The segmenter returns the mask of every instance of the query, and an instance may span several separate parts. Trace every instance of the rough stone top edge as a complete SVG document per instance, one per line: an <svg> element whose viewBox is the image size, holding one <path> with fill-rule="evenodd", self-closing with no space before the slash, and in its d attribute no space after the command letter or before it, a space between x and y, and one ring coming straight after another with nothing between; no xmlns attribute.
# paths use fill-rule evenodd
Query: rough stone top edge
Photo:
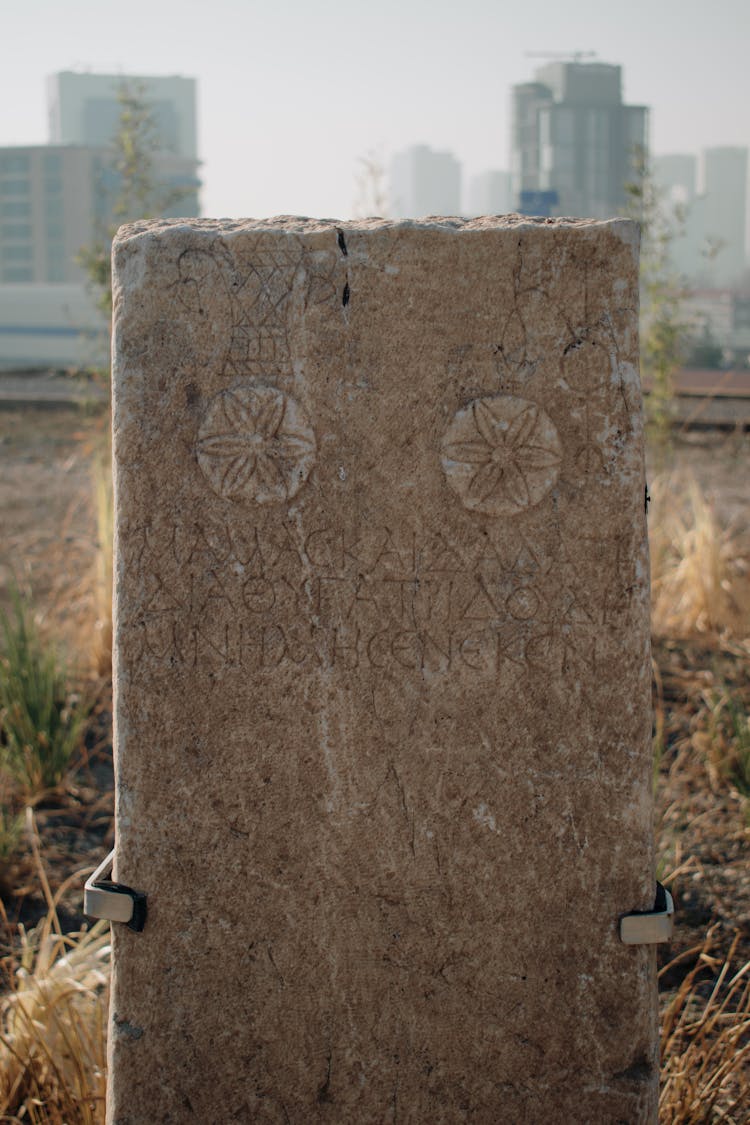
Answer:
<svg viewBox="0 0 750 1125"><path fill-rule="evenodd" d="M308 234L339 230L348 233L393 230L429 229L455 233L508 229L516 230L537 228L609 229L620 237L622 241L634 248L638 246L640 238L639 224L633 219L619 217L603 220L567 217L553 218L533 217L516 214L491 215L468 219L456 216L432 216L416 219L385 219L376 217L341 221L328 218L318 219L301 216L282 215L264 219L214 219L208 218L143 220L120 226L115 239L115 245L120 246L143 237L189 231L198 234L228 238L245 233L282 231L291 234Z"/></svg>

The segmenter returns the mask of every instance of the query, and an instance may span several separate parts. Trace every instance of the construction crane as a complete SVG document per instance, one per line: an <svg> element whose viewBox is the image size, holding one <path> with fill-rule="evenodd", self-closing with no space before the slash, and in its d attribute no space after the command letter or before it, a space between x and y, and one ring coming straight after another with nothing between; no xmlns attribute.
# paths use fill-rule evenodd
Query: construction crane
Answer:
<svg viewBox="0 0 750 1125"><path fill-rule="evenodd" d="M557 59L570 61L577 63L586 58L595 58L598 52L594 51L553 52L530 52L526 51L524 57L533 58L543 58L553 60Z"/></svg>

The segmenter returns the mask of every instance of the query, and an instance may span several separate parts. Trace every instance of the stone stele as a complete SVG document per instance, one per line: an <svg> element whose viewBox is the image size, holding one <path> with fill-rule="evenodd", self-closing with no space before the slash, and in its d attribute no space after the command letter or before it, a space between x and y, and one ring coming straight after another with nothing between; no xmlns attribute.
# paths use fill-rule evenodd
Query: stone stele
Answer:
<svg viewBox="0 0 750 1125"><path fill-rule="evenodd" d="M531 220L514 216L470 221L168 221L125 226L115 244L116 682L117 878L148 895L148 920L142 934L116 925L108 1120L119 1125L262 1123L635 1123L656 1121L657 1073L655 951L619 941L620 916L653 907L648 582L641 405L637 364L637 227L628 221Z"/></svg>

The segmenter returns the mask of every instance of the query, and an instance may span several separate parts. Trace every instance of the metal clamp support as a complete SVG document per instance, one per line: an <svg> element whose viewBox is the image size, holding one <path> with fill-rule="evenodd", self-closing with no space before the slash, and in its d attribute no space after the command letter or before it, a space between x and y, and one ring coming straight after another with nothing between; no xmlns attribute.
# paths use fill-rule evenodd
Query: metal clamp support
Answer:
<svg viewBox="0 0 750 1125"><path fill-rule="evenodd" d="M640 944L653 944L670 942L674 927L674 904L671 894L657 881L657 891L653 910L628 914L622 917L620 923L620 936L623 943L631 945Z"/></svg>
<svg viewBox="0 0 750 1125"><path fill-rule="evenodd" d="M139 932L143 930L147 915L146 895L136 891L125 885L113 881L107 877L112 868L115 854L113 849L84 884L84 913L91 917L126 923L133 930Z"/></svg>

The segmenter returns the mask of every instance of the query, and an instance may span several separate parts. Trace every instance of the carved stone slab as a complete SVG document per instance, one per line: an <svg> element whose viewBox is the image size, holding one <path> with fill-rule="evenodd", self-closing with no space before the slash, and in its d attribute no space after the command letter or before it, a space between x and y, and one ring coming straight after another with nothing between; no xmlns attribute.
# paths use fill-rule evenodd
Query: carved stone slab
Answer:
<svg viewBox="0 0 750 1125"><path fill-rule="evenodd" d="M507 219L341 224L300 220L136 224L122 229L115 248L116 674L117 878L148 894L149 919L142 934L116 925L109 1120L122 1125L169 1123L497 1123L655 1122L657 1085L654 951L619 942L619 916L653 905L647 561L641 409L637 362L637 231L628 223Z"/></svg>

